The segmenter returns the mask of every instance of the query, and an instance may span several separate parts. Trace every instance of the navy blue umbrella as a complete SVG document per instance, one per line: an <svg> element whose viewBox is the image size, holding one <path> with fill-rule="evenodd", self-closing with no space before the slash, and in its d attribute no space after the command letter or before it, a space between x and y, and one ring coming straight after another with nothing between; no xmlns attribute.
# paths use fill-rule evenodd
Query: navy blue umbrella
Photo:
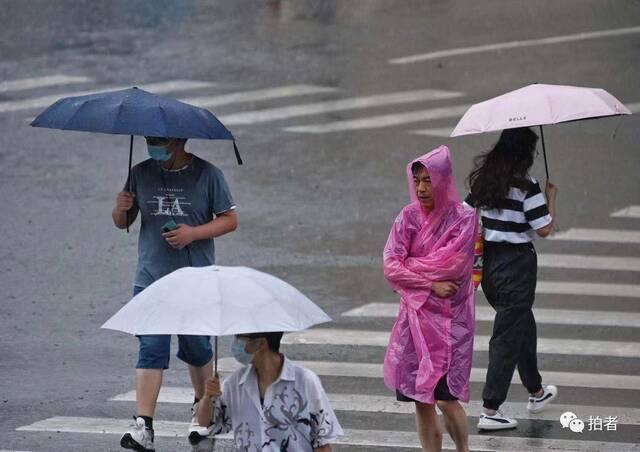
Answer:
<svg viewBox="0 0 640 452"><path fill-rule="evenodd" d="M67 130L95 132L110 134L130 135L129 174L131 170L133 142L134 135L173 138L192 138L232 140L237 161L241 166L242 162L233 134L208 110L184 103L177 100L157 95L134 87L134 88L59 99L34 119L30 126ZM126 179L129 187L130 176Z"/></svg>

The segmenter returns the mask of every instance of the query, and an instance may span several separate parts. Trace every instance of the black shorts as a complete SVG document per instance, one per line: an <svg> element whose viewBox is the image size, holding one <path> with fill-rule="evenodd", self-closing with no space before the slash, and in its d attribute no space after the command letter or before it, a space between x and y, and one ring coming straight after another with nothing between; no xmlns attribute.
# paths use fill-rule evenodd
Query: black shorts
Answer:
<svg viewBox="0 0 640 452"><path fill-rule="evenodd" d="M459 399L452 395L449 390L447 382L447 376L445 373L438 382L434 390L434 399L442 401L454 401ZM415 400L404 395L397 390L396 391L396 397L398 401L405 402L420 402Z"/></svg>

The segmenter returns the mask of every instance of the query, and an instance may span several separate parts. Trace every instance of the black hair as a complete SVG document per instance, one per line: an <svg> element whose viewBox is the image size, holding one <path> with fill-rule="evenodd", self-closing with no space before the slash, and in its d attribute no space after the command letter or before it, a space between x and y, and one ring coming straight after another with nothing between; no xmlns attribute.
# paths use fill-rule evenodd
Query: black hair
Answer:
<svg viewBox="0 0 640 452"><path fill-rule="evenodd" d="M425 169L425 167L421 162L417 161L416 161L412 164L411 168L412 174L415 176L421 169Z"/></svg>
<svg viewBox="0 0 640 452"><path fill-rule="evenodd" d="M474 203L474 207L479 207L489 209L497 208L501 200L506 198L512 185L519 185L519 181L524 181L534 161L534 154L538 138L537 134L528 127L503 130L498 140L492 149L474 159L474 169L470 174L467 181Z"/></svg>
<svg viewBox="0 0 640 452"><path fill-rule="evenodd" d="M269 348L272 352L279 353L280 346L282 337L283 337L283 332L261 332L259 333L254 333L243 335L252 339L265 338L268 343Z"/></svg>

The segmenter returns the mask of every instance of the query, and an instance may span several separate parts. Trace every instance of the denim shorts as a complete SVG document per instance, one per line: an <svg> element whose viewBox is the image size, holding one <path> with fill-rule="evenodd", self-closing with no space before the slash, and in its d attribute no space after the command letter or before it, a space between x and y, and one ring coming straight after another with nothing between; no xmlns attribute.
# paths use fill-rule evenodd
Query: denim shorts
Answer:
<svg viewBox="0 0 640 452"><path fill-rule="evenodd" d="M171 335L139 335L139 355L136 369L169 369L170 351ZM183 335L178 335L179 350L176 356L184 362L192 366L201 367L208 363L212 359L213 354L209 336ZM134 286L133 294L134 296L143 291L144 287Z"/></svg>

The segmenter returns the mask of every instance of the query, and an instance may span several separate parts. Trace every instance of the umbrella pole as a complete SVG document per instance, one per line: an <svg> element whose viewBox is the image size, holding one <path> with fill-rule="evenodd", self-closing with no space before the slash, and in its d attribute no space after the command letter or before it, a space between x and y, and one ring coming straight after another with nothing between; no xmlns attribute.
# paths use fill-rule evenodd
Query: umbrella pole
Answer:
<svg viewBox="0 0 640 452"><path fill-rule="evenodd" d="M214 341L214 353L215 357L214 364L214 376L218 377L218 338L219 337L215 336Z"/></svg>
<svg viewBox="0 0 640 452"><path fill-rule="evenodd" d="M133 141L134 137L132 134L130 137L130 143L129 162L128 166L127 187L127 192L130 192L131 188L131 177L132 157ZM129 232L129 213L127 210L126 215L126 230L128 234Z"/></svg>
<svg viewBox="0 0 640 452"><path fill-rule="evenodd" d="M547 183L549 179L549 177L548 164L547 159L545 143L543 129L542 125L539 126L540 130L541 138L543 150L543 154L545 166L546 175Z"/></svg>

